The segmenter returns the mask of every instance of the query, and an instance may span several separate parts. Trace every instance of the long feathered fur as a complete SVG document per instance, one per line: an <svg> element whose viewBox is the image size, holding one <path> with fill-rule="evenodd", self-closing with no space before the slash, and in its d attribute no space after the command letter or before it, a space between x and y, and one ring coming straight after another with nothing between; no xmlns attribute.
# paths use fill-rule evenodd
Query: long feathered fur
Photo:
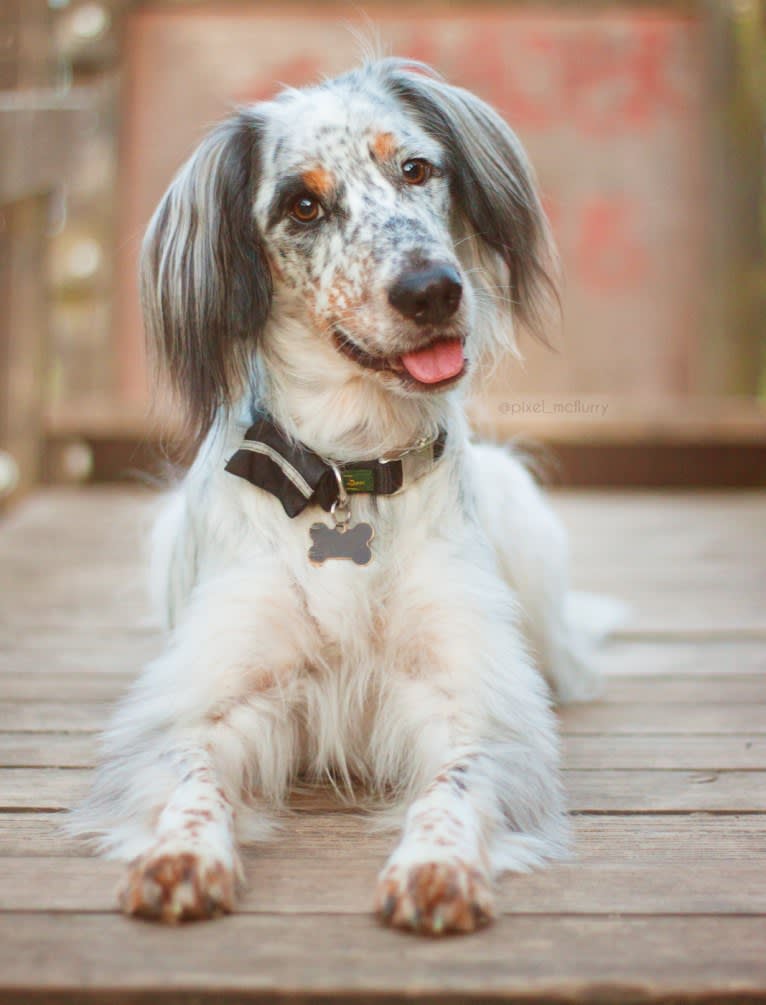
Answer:
<svg viewBox="0 0 766 1005"><path fill-rule="evenodd" d="M549 235L532 174L517 138L490 107L418 66L386 59L305 91L292 91L238 114L215 130L177 175L148 229L141 278L147 331L159 361L179 392L201 445L190 471L169 498L154 535L154 592L168 628L166 648L140 675L109 726L91 796L72 821L108 854L134 859L121 896L125 911L175 920L231 909L241 841L267 838L290 787L299 777L323 781L406 815L402 839L378 882L378 908L384 921L434 931L474 928L491 917L491 876L504 868L524 870L566 852L567 832L554 717L544 676L562 701L588 697L597 687L584 640L568 616L565 539L528 470L505 450L472 445L462 409L463 380L432 392L409 377L400 359L434 339L460 339L469 369L514 344L513 319L539 330L543 302L553 286ZM257 407L270 412L288 434L336 461L376 456L446 428L447 449L436 469L393 498L354 497L352 518L375 525L374 560L368 568L337 561L317 568L306 559L313 509L289 521L277 499L223 470ZM392 308L391 283L426 262L460 277L462 296L451 315L428 327ZM414 158L428 164L425 183L408 187L402 167ZM317 206L310 226L296 216L300 198Z"/></svg>

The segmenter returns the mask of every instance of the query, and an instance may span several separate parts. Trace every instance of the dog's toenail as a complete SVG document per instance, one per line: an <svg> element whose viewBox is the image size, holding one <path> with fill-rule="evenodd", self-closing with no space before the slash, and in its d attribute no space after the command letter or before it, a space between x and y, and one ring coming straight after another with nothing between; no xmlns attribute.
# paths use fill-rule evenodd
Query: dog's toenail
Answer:
<svg viewBox="0 0 766 1005"><path fill-rule="evenodd" d="M392 916L396 906L396 896L390 893L385 900L380 911L382 918L388 921Z"/></svg>

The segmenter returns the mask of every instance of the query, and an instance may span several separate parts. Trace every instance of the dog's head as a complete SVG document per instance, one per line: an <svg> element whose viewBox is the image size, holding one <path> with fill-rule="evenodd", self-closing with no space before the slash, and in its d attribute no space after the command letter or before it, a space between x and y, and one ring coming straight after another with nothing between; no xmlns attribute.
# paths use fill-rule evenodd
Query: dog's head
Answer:
<svg viewBox="0 0 766 1005"><path fill-rule="evenodd" d="M258 355L274 367L310 382L319 369L340 381L371 381L378 391L406 397L431 395L455 386L470 364L501 346L512 347L514 318L539 333L546 296L552 289L549 232L526 157L513 132L491 108L470 93L442 82L423 66L389 58L304 91L286 90L276 100L244 109L212 132L180 171L156 211L145 240L142 267L142 292L148 336L159 360L186 402L196 431L204 434L218 409L237 399Z"/></svg>

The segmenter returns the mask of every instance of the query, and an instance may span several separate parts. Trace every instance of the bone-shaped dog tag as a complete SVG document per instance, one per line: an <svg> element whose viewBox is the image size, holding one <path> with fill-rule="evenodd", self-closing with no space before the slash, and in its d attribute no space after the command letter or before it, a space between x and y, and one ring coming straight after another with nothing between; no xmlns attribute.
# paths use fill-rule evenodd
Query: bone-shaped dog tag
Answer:
<svg viewBox="0 0 766 1005"><path fill-rule="evenodd" d="M359 523L352 527L344 526L330 527L323 523L315 523L310 529L312 543L307 556L313 564L320 565L329 559L347 559L361 566L366 565L373 559L370 544L374 535L374 529L369 523Z"/></svg>

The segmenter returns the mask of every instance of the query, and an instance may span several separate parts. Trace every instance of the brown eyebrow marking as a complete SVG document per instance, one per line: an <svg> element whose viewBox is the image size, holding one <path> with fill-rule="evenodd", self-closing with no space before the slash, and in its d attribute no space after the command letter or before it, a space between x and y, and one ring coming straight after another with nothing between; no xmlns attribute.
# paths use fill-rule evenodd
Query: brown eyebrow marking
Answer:
<svg viewBox="0 0 766 1005"><path fill-rule="evenodd" d="M371 149L375 157L380 161L390 160L396 152L398 147L394 134L390 132L383 132L375 135L372 142Z"/></svg>
<svg viewBox="0 0 766 1005"><path fill-rule="evenodd" d="M332 175L325 169L319 166L303 172L302 177L303 182L307 188L321 199L327 199L330 195L335 187Z"/></svg>

